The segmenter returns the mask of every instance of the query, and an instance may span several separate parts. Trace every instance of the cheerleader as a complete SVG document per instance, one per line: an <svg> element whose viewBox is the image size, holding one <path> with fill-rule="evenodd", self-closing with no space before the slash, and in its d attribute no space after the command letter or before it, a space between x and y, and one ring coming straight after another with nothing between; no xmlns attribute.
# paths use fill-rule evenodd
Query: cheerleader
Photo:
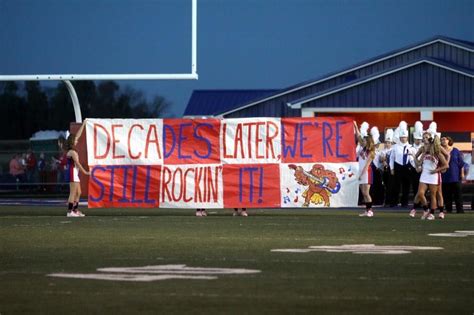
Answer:
<svg viewBox="0 0 474 315"><path fill-rule="evenodd" d="M83 217L85 216L82 212L78 210L78 205L81 192L79 174L79 170L86 175L89 175L90 173L84 169L80 163L78 154L76 150L76 146L85 126L86 121L84 121L77 134L78 135L70 134L68 137L66 143L67 151L66 180L69 182L70 190L68 201L68 208L67 217Z"/></svg>
<svg viewBox="0 0 474 315"><path fill-rule="evenodd" d="M416 153L415 158L417 168L421 173L417 195L415 197L414 203L420 203L423 207L424 212L421 219L434 220L435 218L434 213L437 206L437 196L441 180L441 172L448 168L447 162L440 150L440 140L436 133L432 134L428 130L423 133L423 147ZM428 203L425 196L426 190L430 190L430 211L428 211ZM416 216L414 212L412 217Z"/></svg>
<svg viewBox="0 0 474 315"><path fill-rule="evenodd" d="M370 188L372 181L372 174L370 166L375 156L375 148L373 138L367 134L369 126L367 122L362 122L360 132L356 122L354 121L355 130L357 135L358 141L357 153L359 165L359 174L358 178L359 182L359 188L362 194L366 207L366 211L358 216L365 217L373 217L374 215L372 208L372 199L370 195Z"/></svg>

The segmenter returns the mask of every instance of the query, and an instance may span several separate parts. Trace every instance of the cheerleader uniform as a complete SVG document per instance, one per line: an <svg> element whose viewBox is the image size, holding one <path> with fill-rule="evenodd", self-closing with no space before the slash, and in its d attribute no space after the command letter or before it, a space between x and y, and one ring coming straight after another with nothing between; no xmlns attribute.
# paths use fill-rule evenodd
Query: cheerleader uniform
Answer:
<svg viewBox="0 0 474 315"><path fill-rule="evenodd" d="M79 171L74 162L73 158L69 156L67 157L66 170L66 181L69 182L80 182L79 175Z"/></svg>
<svg viewBox="0 0 474 315"><path fill-rule="evenodd" d="M441 181L441 176L440 172L438 172L433 174L430 172L434 170L437 168L439 161L438 157L430 155L431 154L426 154L423 156L422 173L421 171L420 182L422 183L434 185L440 185Z"/></svg>
<svg viewBox="0 0 474 315"><path fill-rule="evenodd" d="M369 158L368 152L363 147L359 146L357 153L359 169L360 178L359 180L359 184L372 184L373 180L373 178L372 169L370 165L368 166L366 171L362 175L361 173L363 169L367 163L367 161Z"/></svg>

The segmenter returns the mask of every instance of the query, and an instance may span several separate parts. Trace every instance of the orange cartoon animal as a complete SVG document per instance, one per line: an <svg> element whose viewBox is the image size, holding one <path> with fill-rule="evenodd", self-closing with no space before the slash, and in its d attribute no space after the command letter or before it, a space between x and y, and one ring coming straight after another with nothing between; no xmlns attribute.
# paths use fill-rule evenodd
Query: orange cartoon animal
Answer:
<svg viewBox="0 0 474 315"><path fill-rule="evenodd" d="M341 187L335 172L325 169L323 165L319 164L314 164L312 168L309 172L304 170L301 166L297 166L291 163L288 168L295 170L295 178L298 184L309 187L301 194L305 199L303 206L308 207L311 202L315 204L322 204L326 207L330 207L330 197L339 191Z"/></svg>

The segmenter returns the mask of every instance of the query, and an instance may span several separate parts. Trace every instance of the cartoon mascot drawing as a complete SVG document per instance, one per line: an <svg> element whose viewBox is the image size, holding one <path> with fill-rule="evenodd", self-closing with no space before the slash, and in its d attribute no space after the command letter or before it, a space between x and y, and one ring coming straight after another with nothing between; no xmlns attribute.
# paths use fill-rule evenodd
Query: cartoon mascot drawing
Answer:
<svg viewBox="0 0 474 315"><path fill-rule="evenodd" d="M330 198L332 194L336 194L340 190L341 186L335 172L329 170L325 170L324 166L320 164L314 164L310 171L306 171L301 167L290 163L289 168L295 170L295 178L298 184L309 187L301 194L305 199L303 206L308 207L311 202L317 205L322 204L326 207L330 207Z"/></svg>

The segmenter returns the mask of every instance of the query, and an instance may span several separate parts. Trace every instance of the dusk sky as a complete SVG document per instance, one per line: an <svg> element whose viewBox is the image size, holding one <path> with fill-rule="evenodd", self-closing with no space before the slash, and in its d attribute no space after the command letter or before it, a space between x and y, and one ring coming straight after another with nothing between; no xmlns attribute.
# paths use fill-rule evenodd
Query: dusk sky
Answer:
<svg viewBox="0 0 474 315"><path fill-rule="evenodd" d="M147 96L161 95L172 103L172 115L181 116L194 89L264 89L283 88L345 68L369 58L439 35L474 41L474 0L435 0L431 1L411 0L253 0L198 0L198 81L120 81L120 85L128 85L145 91ZM123 73L189 73L191 69L191 0L0 0L0 74L60 74Z"/></svg>

